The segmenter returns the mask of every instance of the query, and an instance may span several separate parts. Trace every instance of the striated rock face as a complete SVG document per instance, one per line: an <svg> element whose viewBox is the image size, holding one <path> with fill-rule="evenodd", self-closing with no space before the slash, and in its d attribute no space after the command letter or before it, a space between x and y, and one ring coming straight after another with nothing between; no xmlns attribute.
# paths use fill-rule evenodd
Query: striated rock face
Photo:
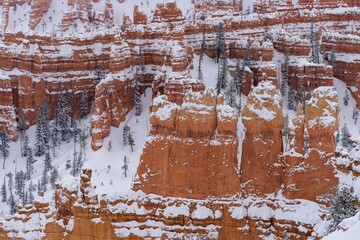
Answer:
<svg viewBox="0 0 360 240"><path fill-rule="evenodd" d="M28 205L19 209L19 213L5 220L0 220L0 237L5 240L14 238L21 239L27 239L31 238L59 240L82 239L90 240L101 239L144 239L149 238L160 239L189 239L193 238L206 239L242 239L247 240L260 239L259 236L276 236L280 238L284 237L285 232L294 239L305 239L314 235L313 230L314 223L321 221L320 216L315 214L312 220L304 220L304 216L318 211L319 207L309 202L289 201L283 203L273 199L268 200L253 198L249 201L242 202L237 199L202 200L167 198L153 195L149 196L142 193L131 193L130 195L98 198L91 183L92 172L84 169L79 183L76 179L70 179L61 185L56 185L55 205L51 206L40 197L35 201L34 206ZM15 230L18 221L22 221L23 228ZM292 214L279 214L279 210ZM129 231L130 226L137 231ZM299 219L302 223L297 222Z"/></svg>
<svg viewBox="0 0 360 240"><path fill-rule="evenodd" d="M1 79L0 82L0 95L1 93L0 102L0 131L5 130L6 133L12 141L16 141L18 136L17 130L16 117L15 109L13 103L13 94L12 90L11 81L8 79Z"/></svg>
<svg viewBox="0 0 360 240"><path fill-rule="evenodd" d="M337 93L333 87L319 87L313 91L310 100L306 102L305 111L305 115L302 115L299 108L298 115L294 122L295 130L294 135L289 141L290 143L287 156L285 156L286 161L285 194L286 198L303 198L315 201L320 201L316 197L329 193L327 192L339 182L335 176L333 164L336 146L335 137L335 133L338 129L339 125L338 112L338 104Z"/></svg>
<svg viewBox="0 0 360 240"><path fill-rule="evenodd" d="M176 22L184 20L183 14L182 13L180 9L178 8L176 3L174 2L171 2L167 3L159 3L158 2L157 7L154 13L153 20L152 22L158 22L156 23L165 22Z"/></svg>
<svg viewBox="0 0 360 240"><path fill-rule="evenodd" d="M292 83L294 87L299 93L303 91L309 93L319 87L324 86L333 86L333 70L332 66L327 65L315 64L308 63L304 65L298 64L290 65L288 69L289 75L288 79L289 83ZM306 99L310 98L310 96L305 96ZM297 96L300 98L301 100L301 96Z"/></svg>
<svg viewBox="0 0 360 240"><path fill-rule="evenodd" d="M323 38L321 47L327 58L332 65L334 69L334 76L344 81L347 85L349 89L356 101L359 107L360 101L359 93L360 85L359 83L360 77L359 71L360 67L360 37L354 34L326 34Z"/></svg>
<svg viewBox="0 0 360 240"><path fill-rule="evenodd" d="M133 104L132 99L127 96L133 96L134 91L130 81L125 81L113 80L112 75L108 75L107 81L100 83L97 87L96 91L94 104L93 109L92 122L92 141L91 145L93 150L95 151L101 148L103 139L109 135L110 131L110 127L118 127L121 122L125 120L125 116L130 110Z"/></svg>
<svg viewBox="0 0 360 240"><path fill-rule="evenodd" d="M236 134L237 119L232 108L225 106L223 96L216 97L215 90L209 89L202 93L187 92L183 102L180 106L168 101L166 96L155 97L150 120L152 126L149 137L143 152L137 174L138 178L135 189L140 189L146 193L153 193L165 196L170 196L196 198L205 198L209 196L225 196L237 193L240 187L237 172L237 148L238 144Z"/></svg>
<svg viewBox="0 0 360 240"><path fill-rule="evenodd" d="M52 0L35 0L31 1L31 7L30 20L29 25L30 29L34 30L38 24L39 24L42 19L43 14L48 11L50 4Z"/></svg>
<svg viewBox="0 0 360 240"><path fill-rule="evenodd" d="M262 196L265 194L272 193L279 189L283 183L283 179L284 175L281 158L282 150L282 137L281 133L284 122L282 112L282 99L280 93L272 82L267 81L265 82L260 82L258 86L251 91L245 104L243 111L242 118L246 133L242 149L241 176L242 192L246 195L253 195Z"/></svg>

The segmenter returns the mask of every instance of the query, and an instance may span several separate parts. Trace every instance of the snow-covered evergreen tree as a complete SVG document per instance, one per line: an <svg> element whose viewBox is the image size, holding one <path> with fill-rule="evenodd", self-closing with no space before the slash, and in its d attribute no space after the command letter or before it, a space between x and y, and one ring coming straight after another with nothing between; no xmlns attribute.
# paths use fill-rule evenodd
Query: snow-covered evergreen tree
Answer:
<svg viewBox="0 0 360 240"><path fill-rule="evenodd" d="M227 86L228 82L228 70L227 59L225 56L223 59L222 57L219 65L218 72L217 87L216 85L217 90L217 94L220 94L221 90L222 89L223 89Z"/></svg>
<svg viewBox="0 0 360 240"><path fill-rule="evenodd" d="M202 38L201 49L199 57L198 74L198 79L201 81L203 81L203 76L202 67L203 59L205 54L206 48L205 35L203 32Z"/></svg>
<svg viewBox="0 0 360 240"><path fill-rule="evenodd" d="M216 62L219 63L219 60L224 57L226 46L225 37L225 33L224 24L221 22L217 25L215 41L213 47L213 57Z"/></svg>
<svg viewBox="0 0 360 240"><path fill-rule="evenodd" d="M132 153L133 151L133 146L135 146L135 140L134 140L132 135L129 129L128 136L128 143L131 147Z"/></svg>
<svg viewBox="0 0 360 240"><path fill-rule="evenodd" d="M29 204L33 204L34 200L34 196L32 192L35 190L35 187L32 183L31 181L28 188L28 198L27 203Z"/></svg>
<svg viewBox="0 0 360 240"><path fill-rule="evenodd" d="M142 112L142 106L141 97L140 86L138 73L136 71L134 82L134 96L133 101L135 108L135 114L136 116L140 116Z"/></svg>
<svg viewBox="0 0 360 240"><path fill-rule="evenodd" d="M47 190L48 177L48 173L46 169L46 167L45 165L42 173L41 182L40 188L42 192L46 192Z"/></svg>
<svg viewBox="0 0 360 240"><path fill-rule="evenodd" d="M315 31L313 22L311 22L311 24L309 36L311 51L310 61L314 63L316 62L316 57L317 59L316 54L315 46L316 38L316 33Z"/></svg>
<svg viewBox="0 0 360 240"><path fill-rule="evenodd" d="M235 84L234 79L231 79L228 87L225 93L225 97L228 105L232 107L232 108L236 108L236 88Z"/></svg>
<svg viewBox="0 0 360 240"><path fill-rule="evenodd" d="M35 156L39 156L43 155L48 148L48 144L50 141L49 136L50 138L50 126L48 112L48 106L46 101L44 101L44 103L40 106L39 107L37 117L37 122L35 136L36 141L35 146Z"/></svg>
<svg viewBox="0 0 360 240"><path fill-rule="evenodd" d="M53 167L52 166L52 160L49 152L48 151L45 155L44 162L44 166L46 170L46 172L50 171Z"/></svg>
<svg viewBox="0 0 360 240"><path fill-rule="evenodd" d="M70 111L69 104L67 98L67 94L60 94L58 97L57 104L56 123L57 132L59 132L61 137L61 141L70 140L68 139L70 132Z"/></svg>
<svg viewBox="0 0 360 240"><path fill-rule="evenodd" d="M341 129L341 139L343 147L350 147L351 139L351 135L348 128L346 122L343 127Z"/></svg>
<svg viewBox="0 0 360 240"><path fill-rule="evenodd" d="M23 136L22 152L22 156L25 157L29 156L28 155L28 152L30 148L30 144L28 135L27 135L26 131L24 131Z"/></svg>
<svg viewBox="0 0 360 240"><path fill-rule="evenodd" d="M328 229L328 233L333 232L339 224L345 219L351 217L355 215L358 209L355 204L359 200L354 193L353 187L344 187L335 189L332 193L327 196L327 200L329 205L329 207L325 209L325 213L326 212L330 218L331 223Z"/></svg>
<svg viewBox="0 0 360 240"><path fill-rule="evenodd" d="M124 146L128 145L128 136L130 131L130 127L126 124L125 125L123 128L123 144Z"/></svg>
<svg viewBox="0 0 360 240"><path fill-rule="evenodd" d="M287 114L286 116L283 129L282 133L284 140L285 144L284 148L285 146L285 151L287 151L287 149L289 140L288 136L289 137L290 130L289 126L290 120L289 122L289 117Z"/></svg>
<svg viewBox="0 0 360 240"><path fill-rule="evenodd" d="M5 131L5 129L3 129L0 133L0 149L2 154L3 160L4 158L3 165L3 169L5 169L5 166L6 160L9 155L9 148L10 148L9 144L10 140Z"/></svg>
<svg viewBox="0 0 360 240"><path fill-rule="evenodd" d="M12 188L9 188L9 192L10 192L9 196L8 203L10 210L10 214L12 215L16 213L17 211L17 202L13 194Z"/></svg>
<svg viewBox="0 0 360 240"><path fill-rule="evenodd" d="M80 103L80 118L82 119L86 118L86 117L88 114L88 91L86 90L84 90L82 94L82 95Z"/></svg>
<svg viewBox="0 0 360 240"><path fill-rule="evenodd" d="M237 90L237 94L240 95L241 95L242 90L242 86L244 79L244 69L242 69L239 59L236 64L235 72L234 77L234 82Z"/></svg>
<svg viewBox="0 0 360 240"><path fill-rule="evenodd" d="M25 120L23 112L21 110L19 117L18 124L17 126L20 133L21 135L26 129L26 120Z"/></svg>
<svg viewBox="0 0 360 240"><path fill-rule="evenodd" d="M252 68L251 67L251 63L252 59L251 54L251 42L250 38L248 38L247 43L245 47L244 57L243 62L244 70L245 68L246 67Z"/></svg>
<svg viewBox="0 0 360 240"><path fill-rule="evenodd" d="M15 193L18 195L20 199L23 199L25 193L24 192L26 176L24 172L22 171L20 171L16 173L15 178Z"/></svg>
<svg viewBox="0 0 360 240"><path fill-rule="evenodd" d="M101 80L105 79L106 74L104 64L101 62L96 62L94 76L95 74L95 79L94 83L95 87L99 84Z"/></svg>
<svg viewBox="0 0 360 240"><path fill-rule="evenodd" d="M320 62L320 39L317 35L314 26L313 21L311 24L309 36L310 43L311 49L311 54L310 61L313 63L319 64Z"/></svg>
<svg viewBox="0 0 360 240"><path fill-rule="evenodd" d="M295 96L294 89L294 85L292 81L291 81L289 86L288 95L288 103L287 105L288 109L292 110L296 110Z"/></svg>
<svg viewBox="0 0 360 240"><path fill-rule="evenodd" d="M19 136L20 141L21 151L21 156L24 156L24 149L25 149L23 145L23 136L26 129L26 123L23 112L21 111L20 113L17 127L20 134L20 138Z"/></svg>
<svg viewBox="0 0 360 240"><path fill-rule="evenodd" d="M285 95L286 91L286 87L288 84L288 80L289 72L288 74L289 62L289 52L287 48L285 55L285 58L284 63L281 70L281 77L282 79L280 87L280 91L283 96Z"/></svg>
<svg viewBox="0 0 360 240"><path fill-rule="evenodd" d="M0 201L5 202L7 201L7 194L6 185L5 176L4 178L4 182L1 188L1 198L2 200Z"/></svg>
<svg viewBox="0 0 360 240"><path fill-rule="evenodd" d="M58 170L55 166L51 172L50 177L50 182L53 189L55 189L55 184L58 180L60 175L59 174Z"/></svg>
<svg viewBox="0 0 360 240"><path fill-rule="evenodd" d="M124 176L127 177L128 167L128 160L126 156L124 156L124 162L122 168L124 172Z"/></svg>
<svg viewBox="0 0 360 240"><path fill-rule="evenodd" d="M349 94L347 89L345 89L345 95L343 99L343 102L346 107L348 104L350 99Z"/></svg>
<svg viewBox="0 0 360 240"><path fill-rule="evenodd" d="M333 42L331 51L330 56L330 60L333 66L334 66L336 59L336 50L335 45Z"/></svg>

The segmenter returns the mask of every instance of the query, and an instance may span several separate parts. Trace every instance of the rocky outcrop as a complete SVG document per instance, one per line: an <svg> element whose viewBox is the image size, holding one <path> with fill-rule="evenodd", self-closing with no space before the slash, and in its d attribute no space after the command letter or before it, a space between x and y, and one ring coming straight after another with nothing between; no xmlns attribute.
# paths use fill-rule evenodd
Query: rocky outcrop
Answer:
<svg viewBox="0 0 360 240"><path fill-rule="evenodd" d="M16 215L0 221L0 237L5 240L14 238L21 239L27 239L31 238L59 240L64 239L137 239L152 238L175 239L189 238L234 239L242 239L246 240L259 239L259 236L275 236L283 239L285 232L293 239L304 239L317 236L312 227L319 221L321 216L317 214L319 207L309 202L290 201L282 202L273 199L263 200L254 198L249 201L242 202L237 199L221 199L214 201L207 199L203 200L167 198L154 195L150 196L142 193L132 193L126 196L122 195L98 198L91 183L91 171L84 169L80 181L70 178L61 185L56 185L55 206L51 206L41 198L37 199L33 205L28 205L20 209ZM14 230L20 220L23 228ZM307 214L313 215L312 219L305 219ZM130 232L129 227L135 230ZM297 222L300 218L302 223Z"/></svg>
<svg viewBox="0 0 360 240"><path fill-rule="evenodd" d="M282 187L284 175L281 158L282 150L282 137L281 133L284 122L282 112L282 99L280 93L272 82L266 81L261 83L251 91L245 104L242 115L242 119L246 132L242 148L241 175L241 188L244 195L252 195L263 196L266 194L273 193Z"/></svg>
<svg viewBox="0 0 360 240"><path fill-rule="evenodd" d="M304 98L308 99L310 98L309 93L319 87L324 86L333 86L333 70L332 66L327 65L307 63L303 64L297 63L291 63L288 69L289 74L288 79L289 84L293 84L294 88L297 92L297 98L300 99ZM304 94L304 96L300 95Z"/></svg>
<svg viewBox="0 0 360 240"><path fill-rule="evenodd" d="M215 90L209 89L202 93L188 92L185 96L183 103L179 105L168 101L166 96L155 97L150 120L152 126L149 137L143 152L137 174L138 178L135 189L140 189L146 193L153 193L165 196L170 196L196 198L205 198L209 196L229 196L239 191L239 180L236 169L238 165L237 158L237 144L236 129L237 119L233 109L225 105L222 96L216 97Z"/></svg>
<svg viewBox="0 0 360 240"><path fill-rule="evenodd" d="M33 0L35 1L31 1L31 7L30 20L29 25L30 29L34 30L39 23L41 22L43 14L48 11L51 1L52 0Z"/></svg>
<svg viewBox="0 0 360 240"><path fill-rule="evenodd" d="M334 135L339 126L337 93L333 87L319 87L313 91L310 100L306 102L304 115L301 114L302 110L298 109L298 115L294 122L295 129L294 134L289 140L289 147L285 159L286 163L285 180L285 196L288 198L303 198L315 201L320 201L319 197L329 192L338 182L335 176L333 164L335 156L336 143Z"/></svg>
<svg viewBox="0 0 360 240"><path fill-rule="evenodd" d="M134 92L132 85L130 81L121 81L114 79L112 75L109 75L106 80L98 85L96 89L95 99L93 108L92 123L92 143L91 145L93 150L95 151L101 148L103 139L109 135L111 127L118 127L121 122L125 120L125 116L130 110L133 104L132 98L129 99L129 96L133 96Z"/></svg>
<svg viewBox="0 0 360 240"><path fill-rule="evenodd" d="M16 141L18 136L17 129L16 118L16 114L15 109L13 103L13 94L12 90L11 81L10 79L1 79L0 82L0 92L1 96L0 101L0 131L4 130L11 140Z"/></svg>
<svg viewBox="0 0 360 240"><path fill-rule="evenodd" d="M334 76L346 82L349 89L356 101L358 106L360 103L359 92L360 87L359 82L360 76L359 72L360 66L360 52L359 48L360 44L360 37L354 34L326 34L323 38L321 48L322 46L322 50L334 69Z"/></svg>

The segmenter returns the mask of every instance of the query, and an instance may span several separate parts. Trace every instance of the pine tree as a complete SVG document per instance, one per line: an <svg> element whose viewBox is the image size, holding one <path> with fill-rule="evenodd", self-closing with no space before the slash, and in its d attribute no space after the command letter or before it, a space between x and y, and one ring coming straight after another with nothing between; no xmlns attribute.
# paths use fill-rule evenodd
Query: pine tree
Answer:
<svg viewBox="0 0 360 240"><path fill-rule="evenodd" d="M42 125L44 136L43 134L44 141L47 145L50 141L50 125L49 116L48 103L46 99L45 99L42 106L41 119L41 127Z"/></svg>
<svg viewBox="0 0 360 240"><path fill-rule="evenodd" d="M315 62L316 64L320 64L320 37L316 36L315 39L314 47L315 55Z"/></svg>
<svg viewBox="0 0 360 240"><path fill-rule="evenodd" d="M124 172L124 176L127 177L128 167L128 161L126 156L124 156L124 162L122 168Z"/></svg>
<svg viewBox="0 0 360 240"><path fill-rule="evenodd" d="M225 95L228 105L232 107L232 108L236 108L236 88L235 83L233 78L231 81L230 79L230 83L225 94Z"/></svg>
<svg viewBox="0 0 360 240"><path fill-rule="evenodd" d="M10 148L9 144L10 140L5 131L5 129L3 129L0 133L0 150L1 150L4 161L3 162L3 169L5 169L5 166L6 160L9 155L9 148Z"/></svg>
<svg viewBox="0 0 360 240"><path fill-rule="evenodd" d="M237 111L237 116L241 116L240 115L242 111L242 105L241 96L240 96L239 100L235 107Z"/></svg>
<svg viewBox="0 0 360 240"><path fill-rule="evenodd" d="M251 42L250 38L248 38L247 43L245 49L244 57L243 62L243 67L245 70L245 67L249 67L250 69L251 65L251 60L252 62L251 55Z"/></svg>
<svg viewBox="0 0 360 240"><path fill-rule="evenodd" d="M33 165L35 163L35 159L33 157L32 151L30 147L27 151L26 164L26 176L27 180L30 180L31 176L33 173L34 168Z"/></svg>
<svg viewBox="0 0 360 240"><path fill-rule="evenodd" d="M357 123L359 113L356 107L354 107L353 110L353 118L355 121L355 126Z"/></svg>
<svg viewBox="0 0 360 240"><path fill-rule="evenodd" d="M286 51L284 65L282 67L281 76L282 74L282 79L280 87L280 91L283 96L285 95L286 86L288 85L288 78L289 72L288 74L289 60L289 53L288 48Z"/></svg>
<svg viewBox="0 0 360 240"><path fill-rule="evenodd" d="M18 129L21 135L26 129L26 120L25 120L23 112L21 111L18 122Z"/></svg>
<svg viewBox="0 0 360 240"><path fill-rule="evenodd" d="M47 192L47 186L46 186L48 182L48 177L46 167L45 165L44 167L41 179L41 188L40 186L41 191L45 192L46 190Z"/></svg>
<svg viewBox="0 0 360 240"><path fill-rule="evenodd" d="M344 187L340 189L338 188L332 191L332 193L327 196L327 200L329 204L329 207L325 211L330 218L331 223L328 229L328 233L333 232L339 224L345 219L351 217L355 215L358 209L355 204L358 202L358 199L354 193L354 187Z"/></svg>
<svg viewBox="0 0 360 240"><path fill-rule="evenodd" d="M22 154L23 157L27 157L28 156L29 148L30 150L30 145L29 138L25 130L23 134L23 139Z"/></svg>
<svg viewBox="0 0 360 240"><path fill-rule="evenodd" d="M218 26L217 25L215 41L213 47L213 55L214 59L218 64L219 62L219 60L224 57L225 50L226 46L225 39L225 32L224 25L221 21Z"/></svg>
<svg viewBox="0 0 360 240"><path fill-rule="evenodd" d="M60 133L61 139L63 141L67 140L69 136L70 130L69 122L70 120L69 112L70 114L69 104L67 99L66 94L60 94L58 97L57 105L56 124L57 131Z"/></svg>
<svg viewBox="0 0 360 240"><path fill-rule="evenodd" d="M313 21L311 24L309 36L311 50L311 54L310 61L314 63L316 62L316 53L315 48L316 34L314 28L314 26Z"/></svg>
<svg viewBox="0 0 360 240"><path fill-rule="evenodd" d="M130 127L126 124L125 125L123 128L123 144L124 146L128 145L128 136L130 131Z"/></svg>
<svg viewBox="0 0 360 240"><path fill-rule="evenodd" d="M128 143L131 147L132 153L133 151L133 147L135 144L135 142L132 135L130 131L129 130L128 137Z"/></svg>
<svg viewBox="0 0 360 240"><path fill-rule="evenodd" d="M80 103L80 118L82 119L86 118L86 117L88 114L88 94L87 90L84 90L82 94L81 100Z"/></svg>
<svg viewBox="0 0 360 240"><path fill-rule="evenodd" d="M234 77L234 82L237 90L237 94L241 96L243 80L244 80L244 72L242 68L239 60L238 59L236 66Z"/></svg>
<svg viewBox="0 0 360 240"><path fill-rule="evenodd" d="M140 93L139 77L137 72L136 71L134 82L134 96L133 100L135 108L135 114L136 116L140 116L142 112L141 91Z"/></svg>
<svg viewBox="0 0 360 240"><path fill-rule="evenodd" d="M53 168L53 169L50 176L50 182L53 189L55 189L55 184L59 178L59 173L57 168Z"/></svg>
<svg viewBox="0 0 360 240"><path fill-rule="evenodd" d="M145 70L144 55L142 50L142 46L140 44L139 49L139 60L140 70L142 74L143 74Z"/></svg>
<svg viewBox="0 0 360 240"><path fill-rule="evenodd" d="M15 174L15 193L20 197L18 198L23 199L25 193L23 192L25 185L25 180L26 176L24 172L22 171L20 171Z"/></svg>
<svg viewBox="0 0 360 240"><path fill-rule="evenodd" d="M4 182L1 188L1 190L2 202L6 202L7 200L7 196L6 185L5 176L4 178Z"/></svg>
<svg viewBox="0 0 360 240"><path fill-rule="evenodd" d="M32 183L33 182L30 182L28 190L28 201L27 199L28 204L33 204L34 200L34 196L32 192L32 191L36 190L35 189Z"/></svg>
<svg viewBox="0 0 360 240"><path fill-rule="evenodd" d="M38 180L37 188L37 192L38 196L40 196L42 191L41 184L41 182L42 181Z"/></svg>
<svg viewBox="0 0 360 240"><path fill-rule="evenodd" d="M25 149L23 145L23 139L26 128L26 123L23 112L21 111L19 118L17 128L18 126L18 130L20 134L20 140L21 152L21 156L24 156L24 149Z"/></svg>
<svg viewBox="0 0 360 240"><path fill-rule="evenodd" d="M50 155L48 151L45 155L44 162L44 166L46 170L46 172L50 171L53 167L52 166L52 160Z"/></svg>
<svg viewBox="0 0 360 240"><path fill-rule="evenodd" d="M289 127L289 117L290 116L286 115L285 121L283 129L282 134L284 138L285 144L285 151L287 151L288 141L289 139L288 138L290 130Z"/></svg>
<svg viewBox="0 0 360 240"><path fill-rule="evenodd" d="M35 141L36 139L35 146L35 155L38 156L42 156L45 152L47 148L48 137L47 136L45 123L44 116L45 111L43 105L41 105L38 110L37 118L37 122L35 136Z"/></svg>
<svg viewBox="0 0 360 240"><path fill-rule="evenodd" d="M330 56L330 60L333 66L335 65L336 57L336 50L335 45L333 42Z"/></svg>
<svg viewBox="0 0 360 240"><path fill-rule="evenodd" d="M227 59L225 56L223 59L222 57L220 64L218 68L218 72L217 87L217 94L220 94L221 90L222 89L223 89L227 86L228 76L228 70Z"/></svg>
<svg viewBox="0 0 360 240"><path fill-rule="evenodd" d="M101 80L105 79L106 74L104 68L104 64L99 62L96 62L95 71L94 73L95 77L94 85L95 87L99 84Z"/></svg>
<svg viewBox="0 0 360 240"><path fill-rule="evenodd" d="M345 95L343 99L344 105L347 106L349 102L350 99L349 94L347 89L345 89Z"/></svg>
<svg viewBox="0 0 360 240"><path fill-rule="evenodd" d="M295 102L294 89L293 82L291 81L289 86L288 95L288 106L287 104L288 109L293 110L295 110Z"/></svg>
<svg viewBox="0 0 360 240"><path fill-rule="evenodd" d="M206 49L205 35L203 32L202 38L201 49L199 58L198 73L198 79L201 81L203 81L203 75L202 68L202 64Z"/></svg>
<svg viewBox="0 0 360 240"><path fill-rule="evenodd" d="M351 140L351 135L347 127L346 122L341 130L341 139L343 147L347 147L346 148L350 146Z"/></svg>
<svg viewBox="0 0 360 240"><path fill-rule="evenodd" d="M14 197L12 190L12 188L9 189L10 195L8 201L9 209L10 207L10 214L12 215L16 213L17 211L17 202Z"/></svg>

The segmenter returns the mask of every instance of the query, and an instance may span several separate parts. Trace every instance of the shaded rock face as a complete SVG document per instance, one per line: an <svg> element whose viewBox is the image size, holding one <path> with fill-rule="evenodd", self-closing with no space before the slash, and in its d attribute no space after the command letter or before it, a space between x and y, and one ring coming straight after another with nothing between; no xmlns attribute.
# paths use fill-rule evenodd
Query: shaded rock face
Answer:
<svg viewBox="0 0 360 240"><path fill-rule="evenodd" d="M336 177L333 165L336 147L335 134L339 127L338 110L338 104L337 93L333 87L320 87L314 90L310 99L306 103L304 116L299 108L297 118L294 120L295 134L290 142L288 153L285 157L286 161L285 194L286 198L303 198L315 201L319 201L318 197L328 193L331 188L337 185L338 181Z"/></svg>
<svg viewBox="0 0 360 240"><path fill-rule="evenodd" d="M143 152L137 174L138 179L134 189L140 189L146 193L153 193L165 196L170 196L196 198L205 198L209 196L229 196L239 191L239 179L237 173L237 145L236 129L237 119L231 107L225 106L223 96L216 97L215 91L211 89L201 93L188 92L180 106L168 101L166 96L155 97L150 120L152 126L149 137Z"/></svg>
<svg viewBox="0 0 360 240"><path fill-rule="evenodd" d="M258 86L251 91L245 104L242 116L243 123L246 130L245 138L243 145L241 168L241 178L242 190L245 195L251 194L262 195L274 192L280 188L283 182L284 175L281 158L282 150L282 136L281 132L283 127L284 122L282 112L282 99L280 93L272 83L268 81L266 82L260 82Z"/></svg>

